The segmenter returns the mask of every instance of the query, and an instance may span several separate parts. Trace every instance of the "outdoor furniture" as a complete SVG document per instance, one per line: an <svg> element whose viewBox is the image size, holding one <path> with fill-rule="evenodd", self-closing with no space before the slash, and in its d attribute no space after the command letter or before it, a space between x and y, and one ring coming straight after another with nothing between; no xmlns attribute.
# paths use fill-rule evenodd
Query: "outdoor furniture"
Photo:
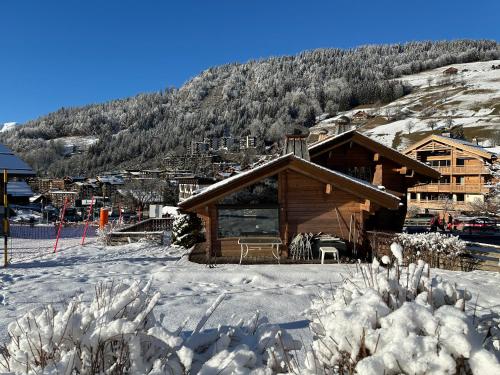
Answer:
<svg viewBox="0 0 500 375"><path fill-rule="evenodd" d="M280 262L279 246L283 243L279 237L243 237L238 239L238 243L240 246L241 253L240 256L240 266L244 257L248 256L249 251L270 250L274 258L278 259L278 265Z"/></svg>
<svg viewBox="0 0 500 375"><path fill-rule="evenodd" d="M321 264L324 264L324 261L325 253L329 253L333 254L333 258L337 260L338 263L340 263L339 256L339 252L337 248L333 247L320 247L321 257Z"/></svg>
<svg viewBox="0 0 500 375"><path fill-rule="evenodd" d="M330 247L334 247L338 250L340 256L340 253L344 253L348 250L346 242L340 238L331 235L325 234L321 234L316 236L313 242L312 250L315 257L317 256L319 260L321 255L320 248Z"/></svg>

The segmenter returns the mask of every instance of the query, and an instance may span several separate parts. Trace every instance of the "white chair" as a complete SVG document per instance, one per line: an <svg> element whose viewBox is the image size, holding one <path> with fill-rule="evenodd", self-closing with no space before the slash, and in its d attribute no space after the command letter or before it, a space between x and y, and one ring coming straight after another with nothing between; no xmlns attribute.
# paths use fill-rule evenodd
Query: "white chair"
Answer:
<svg viewBox="0 0 500 375"><path fill-rule="evenodd" d="M339 256L339 252L337 248L333 247L320 247L321 257L321 264L324 264L324 261L325 253L331 253L333 256L334 260L336 259L338 263L340 263Z"/></svg>

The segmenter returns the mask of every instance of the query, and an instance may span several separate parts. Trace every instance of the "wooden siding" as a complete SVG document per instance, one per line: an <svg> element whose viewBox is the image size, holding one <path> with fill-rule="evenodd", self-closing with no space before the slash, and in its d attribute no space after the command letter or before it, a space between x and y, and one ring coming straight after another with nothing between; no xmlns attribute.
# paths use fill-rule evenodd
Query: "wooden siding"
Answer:
<svg viewBox="0 0 500 375"><path fill-rule="evenodd" d="M364 202L361 198L358 198L351 194L333 187L330 194L325 193L325 184L311 179L296 172L288 172L288 203L287 212L289 237L291 238L298 233L306 233L310 232L315 233L322 232L335 235L348 240L350 219L352 214L356 215L357 222L359 223L361 207Z"/></svg>
<svg viewBox="0 0 500 375"><path fill-rule="evenodd" d="M335 235L347 240L349 236L349 230L352 215L352 233L354 233L354 226L356 226L356 238L360 243L362 236L363 220L367 218L362 214L362 208L365 204L365 200L331 186L331 192L326 194L326 184L294 171L289 170L280 172L279 179L280 221L280 236L284 243L281 248L282 256L287 256L288 243L298 233L316 233L321 232ZM210 212L211 238L212 247L214 255L229 257L238 257L240 253L240 247L237 242L238 238L217 238L216 207ZM263 257L271 257L271 251L252 252L254 256Z"/></svg>

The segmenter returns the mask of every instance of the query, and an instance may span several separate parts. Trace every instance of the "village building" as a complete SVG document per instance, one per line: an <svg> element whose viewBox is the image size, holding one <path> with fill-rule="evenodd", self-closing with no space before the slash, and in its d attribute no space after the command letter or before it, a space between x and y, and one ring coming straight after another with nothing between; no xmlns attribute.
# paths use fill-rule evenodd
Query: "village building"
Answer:
<svg viewBox="0 0 500 375"><path fill-rule="evenodd" d="M199 155L203 155L208 153L210 149L210 144L205 142L196 141L192 141L191 144L191 154L192 156Z"/></svg>
<svg viewBox="0 0 500 375"><path fill-rule="evenodd" d="M57 179L58 178L44 178L34 177L27 180L27 181L33 191L43 194L48 192L52 190L65 190L65 180L61 178Z"/></svg>
<svg viewBox="0 0 500 375"><path fill-rule="evenodd" d="M105 197L106 201L111 203L118 199L118 189L124 185L125 181L121 175L103 175L97 177L97 181L101 188L102 194Z"/></svg>
<svg viewBox="0 0 500 375"><path fill-rule="evenodd" d="M456 75L458 73L458 69L453 67L450 67L443 71L444 76L445 75Z"/></svg>
<svg viewBox="0 0 500 375"><path fill-rule="evenodd" d="M240 139L240 150L255 148L257 147L257 137L253 136L246 136L241 138Z"/></svg>
<svg viewBox="0 0 500 375"><path fill-rule="evenodd" d="M7 185L8 201L10 205L17 205L21 206L26 205L26 206L30 204L30 198L34 196L34 194L31 188L26 181L22 180L16 180L12 181L9 181Z"/></svg>
<svg viewBox="0 0 500 375"><path fill-rule="evenodd" d="M97 181L92 182L88 181L77 181L72 184L71 190L77 192L77 199L81 202L86 201L90 201L93 197L102 195L102 191L100 187L96 182Z"/></svg>
<svg viewBox="0 0 500 375"><path fill-rule="evenodd" d="M191 175L187 176L182 176L175 178L178 185L178 191L179 191L178 195L179 203L191 197L195 192L208 186L214 183L216 179L200 176Z"/></svg>
<svg viewBox="0 0 500 375"><path fill-rule="evenodd" d="M362 234L367 230L401 230L406 212L406 189L418 180L432 177L437 178L440 174L431 168L398 152L368 138L353 130L304 148L306 136L294 135L288 137L284 155L278 158L214 184L178 204L181 210L196 213L204 220L206 231L206 249L209 255L235 257L240 255L239 238L247 236L275 236L283 242L282 253L286 256L289 243L298 233L321 232L336 236L361 248L366 240Z"/></svg>
<svg viewBox="0 0 500 375"><path fill-rule="evenodd" d="M438 170L442 177L433 180L429 183L423 183L408 189L408 204L417 207L422 211L431 210L438 212L452 211L465 212L470 210L470 205L475 202L483 202L490 189L490 185L494 182L491 167L494 163L498 163L497 155L476 144L462 140L438 135L430 135L407 148L403 153Z"/></svg>
<svg viewBox="0 0 500 375"><path fill-rule="evenodd" d="M7 175L7 192L9 204L16 204L20 205L29 204L29 199L33 194L32 190L25 180L35 177L35 173L31 167L17 156L9 149L0 143L0 171L2 182L3 180L3 172L6 171Z"/></svg>
<svg viewBox="0 0 500 375"><path fill-rule="evenodd" d="M365 111L358 111L354 113L351 118L351 122L354 124L360 124L366 122L369 118L370 117L368 113Z"/></svg>
<svg viewBox="0 0 500 375"><path fill-rule="evenodd" d="M67 207L74 207L78 197L78 193L73 191L61 190L52 190L44 194L48 199L54 207L60 208L64 207L65 202Z"/></svg>

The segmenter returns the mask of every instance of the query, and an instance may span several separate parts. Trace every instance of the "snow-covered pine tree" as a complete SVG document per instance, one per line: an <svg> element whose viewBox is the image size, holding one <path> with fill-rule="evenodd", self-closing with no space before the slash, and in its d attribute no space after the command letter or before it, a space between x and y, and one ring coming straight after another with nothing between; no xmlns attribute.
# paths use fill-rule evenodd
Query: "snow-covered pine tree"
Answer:
<svg viewBox="0 0 500 375"><path fill-rule="evenodd" d="M200 218L196 214L190 213L186 214L178 215L175 219L173 223L172 234L172 244L182 246L188 248L192 247L194 244L203 240L202 227L202 223Z"/></svg>

